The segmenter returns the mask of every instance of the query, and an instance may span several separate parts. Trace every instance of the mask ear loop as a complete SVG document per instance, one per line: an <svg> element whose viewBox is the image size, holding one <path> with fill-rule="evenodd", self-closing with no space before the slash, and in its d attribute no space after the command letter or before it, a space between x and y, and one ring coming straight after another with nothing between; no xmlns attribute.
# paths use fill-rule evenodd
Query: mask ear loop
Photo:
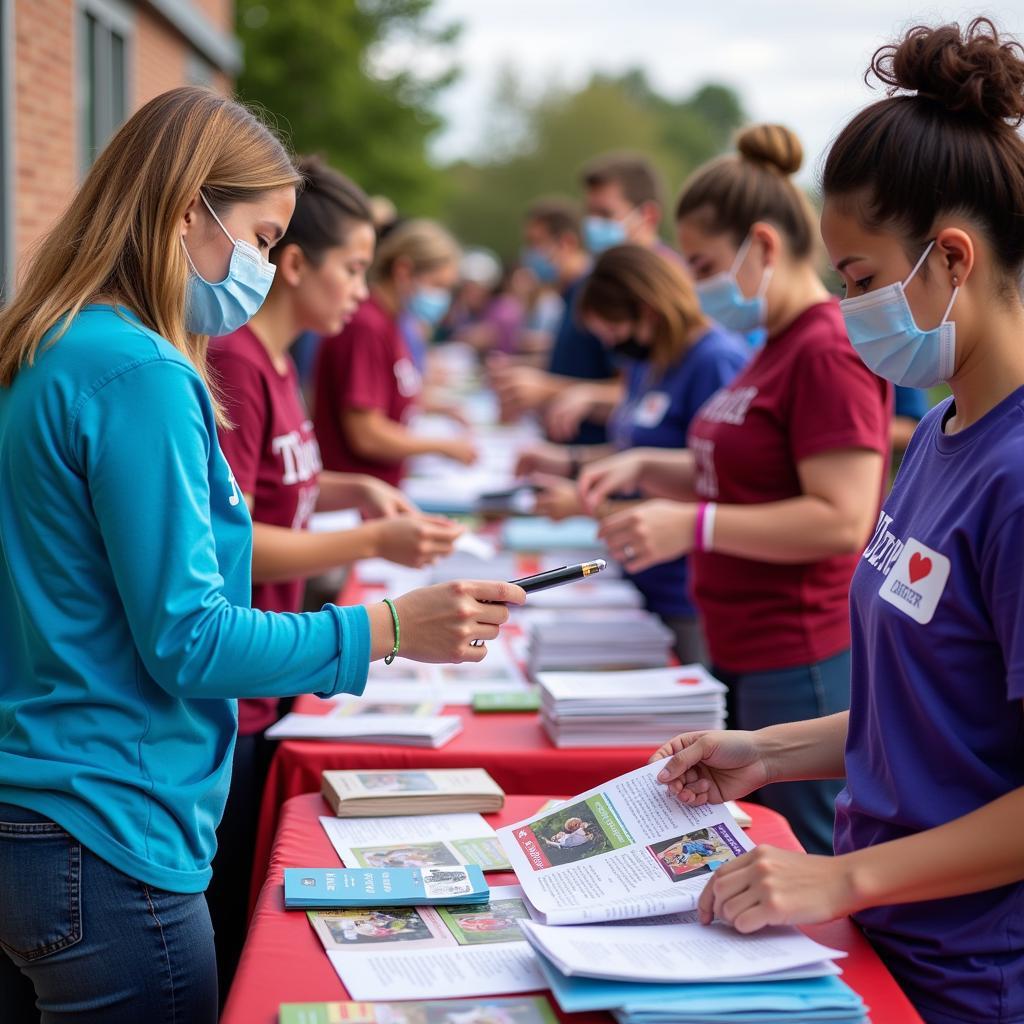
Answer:
<svg viewBox="0 0 1024 1024"><path fill-rule="evenodd" d="M211 215L215 220L223 232L234 245L236 239L232 237L217 215L201 190L200 189L199 195Z"/></svg>
<svg viewBox="0 0 1024 1024"><path fill-rule="evenodd" d="M900 287L904 290L921 267L935 244L935 239L931 240L912 270ZM948 318L957 297L959 290L959 284L954 284L953 291L944 313L941 318L938 326L948 322Z"/></svg>
<svg viewBox="0 0 1024 1024"><path fill-rule="evenodd" d="M742 265L751 246L752 242L752 237L749 231L747 236L739 248L729 271L729 275L734 278L738 270Z"/></svg>

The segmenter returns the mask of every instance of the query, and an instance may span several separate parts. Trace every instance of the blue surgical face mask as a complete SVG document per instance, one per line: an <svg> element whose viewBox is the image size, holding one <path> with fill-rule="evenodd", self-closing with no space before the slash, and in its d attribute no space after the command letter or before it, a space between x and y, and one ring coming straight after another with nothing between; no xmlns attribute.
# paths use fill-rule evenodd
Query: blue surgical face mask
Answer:
<svg viewBox="0 0 1024 1024"><path fill-rule="evenodd" d="M412 294L406 305L407 311L413 316L423 321L431 327L436 327L444 317L450 307L451 297L449 292L444 289L425 286L421 286Z"/></svg>
<svg viewBox="0 0 1024 1024"><path fill-rule="evenodd" d="M753 237L748 235L738 251L730 269L696 283L696 290L701 308L705 314L725 327L744 334L764 325L765 318L765 297L773 272L773 266L766 266L757 293L749 298L744 297L739 287L736 276L750 249Z"/></svg>
<svg viewBox="0 0 1024 1024"><path fill-rule="evenodd" d="M906 279L865 294L842 300L840 306L850 340L861 359L873 372L897 385L915 388L927 388L949 379L954 371L955 349L955 323L947 320L960 289L954 285L949 302L938 326L925 331L918 327L906 297L905 288L917 273L934 245L932 240Z"/></svg>
<svg viewBox="0 0 1024 1024"><path fill-rule="evenodd" d="M277 268L264 260L258 249L246 241L232 237L200 191L200 196L221 229L234 245L227 274L223 280L218 282L206 281L197 271L182 237L181 241L192 271L188 284L186 308L186 327L191 333L214 336L229 334L241 327L259 310L270 290Z"/></svg>
<svg viewBox="0 0 1024 1024"><path fill-rule="evenodd" d="M596 216L586 216L583 221L582 227L584 244L591 254L597 255L612 247L625 243L627 239L627 230L625 222L608 218Z"/></svg>
<svg viewBox="0 0 1024 1024"><path fill-rule="evenodd" d="M546 284L552 284L558 281L559 275L557 267L550 257L540 250L535 248L527 248L522 251L521 260L524 266L532 272L539 282Z"/></svg>

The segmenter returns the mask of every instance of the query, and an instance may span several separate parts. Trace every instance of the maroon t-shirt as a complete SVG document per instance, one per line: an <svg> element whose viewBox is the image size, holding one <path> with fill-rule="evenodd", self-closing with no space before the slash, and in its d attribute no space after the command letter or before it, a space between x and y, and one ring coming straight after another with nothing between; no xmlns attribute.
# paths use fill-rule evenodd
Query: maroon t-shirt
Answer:
<svg viewBox="0 0 1024 1024"><path fill-rule="evenodd" d="M325 467L332 471L370 474L392 485L399 484L403 469L403 461L387 462L363 459L353 452L342 428L341 413L347 409L378 410L394 422L403 422L420 391L421 380L395 319L371 296L339 334L324 338L319 349L315 389L314 421Z"/></svg>
<svg viewBox="0 0 1024 1024"><path fill-rule="evenodd" d="M232 334L211 340L208 357L229 419L235 429L218 431L221 446L241 491L253 497L252 518L256 522L295 529L305 529L316 506L321 462L315 434L302 400L297 374L290 358L285 372L278 372L263 344L246 325ZM253 585L252 606L266 611L297 612L302 608L304 579ZM261 731L275 720L278 701L274 698L244 699L239 702L239 730L242 735Z"/></svg>
<svg viewBox="0 0 1024 1024"><path fill-rule="evenodd" d="M867 369L849 343L837 303L831 300L809 308L763 348L729 386L714 394L692 421L687 443L697 462L696 491L701 498L728 504L759 504L790 499L803 494L796 464L812 456L843 449L867 449L887 455L892 407L891 387ZM805 564L773 564L711 552L691 555L692 593L703 620L713 664L737 673L794 667L831 657L850 646L848 592L858 555L840 555Z"/></svg>

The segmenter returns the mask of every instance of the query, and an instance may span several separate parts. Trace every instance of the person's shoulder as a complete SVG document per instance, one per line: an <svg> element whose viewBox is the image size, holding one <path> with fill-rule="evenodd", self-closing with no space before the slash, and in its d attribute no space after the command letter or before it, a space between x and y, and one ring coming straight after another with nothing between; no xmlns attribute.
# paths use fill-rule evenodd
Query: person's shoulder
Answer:
<svg viewBox="0 0 1024 1024"><path fill-rule="evenodd" d="M366 347L362 344L367 338L392 339L397 333L397 326L393 318L371 297L362 303L348 322L339 333L324 337L321 343L321 357L334 358L342 357L345 353L357 353Z"/></svg>
<svg viewBox="0 0 1024 1024"><path fill-rule="evenodd" d="M246 325L230 334L211 338L209 343L208 354L209 359L216 364L234 362L241 362L261 370L266 366L265 350L259 340Z"/></svg>

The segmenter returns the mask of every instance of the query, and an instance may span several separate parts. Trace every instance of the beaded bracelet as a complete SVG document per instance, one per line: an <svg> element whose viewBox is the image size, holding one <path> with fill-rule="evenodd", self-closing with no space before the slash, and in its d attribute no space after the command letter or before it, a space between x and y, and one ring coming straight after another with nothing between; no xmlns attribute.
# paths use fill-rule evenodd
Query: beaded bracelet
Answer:
<svg viewBox="0 0 1024 1024"><path fill-rule="evenodd" d="M400 649L400 640L401 638L399 616L394 601L389 598L384 598L383 601L388 607L391 613L394 629L394 634L395 638L393 647L390 653L383 659L386 665L392 664Z"/></svg>

